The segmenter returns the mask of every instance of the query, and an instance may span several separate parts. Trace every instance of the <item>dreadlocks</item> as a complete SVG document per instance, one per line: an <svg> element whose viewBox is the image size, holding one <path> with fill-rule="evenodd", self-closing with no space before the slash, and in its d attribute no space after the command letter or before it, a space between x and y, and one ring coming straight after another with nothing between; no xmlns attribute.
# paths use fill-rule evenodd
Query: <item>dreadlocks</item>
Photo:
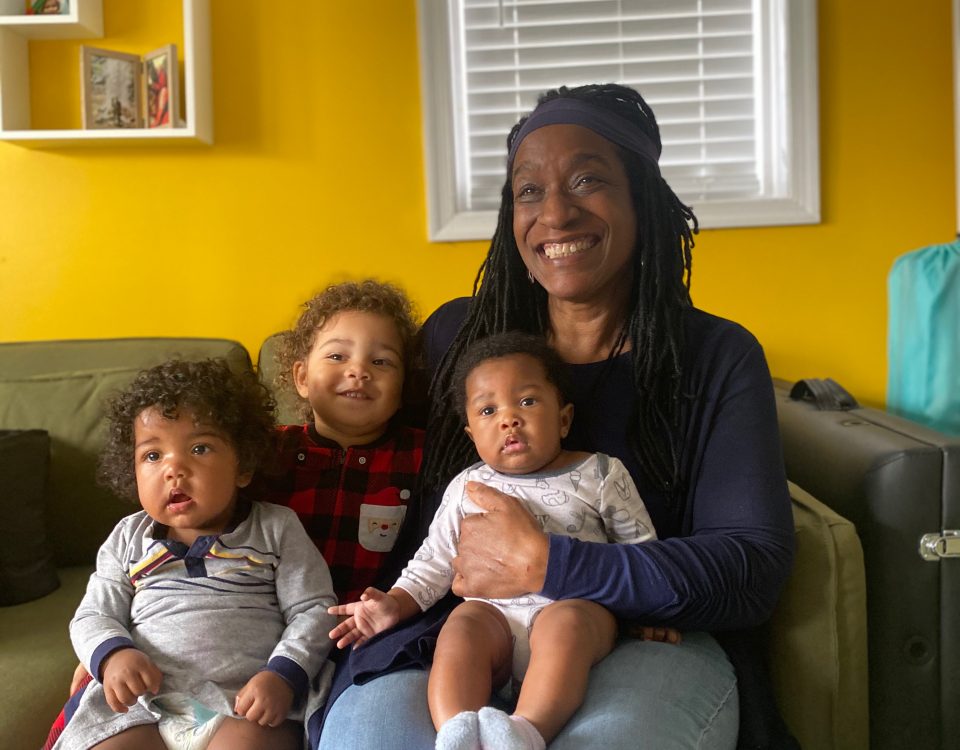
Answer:
<svg viewBox="0 0 960 750"><path fill-rule="evenodd" d="M681 203L650 161L624 148L618 147L629 181L637 222L637 238L632 267L633 281L621 343L610 352L611 359L622 351L625 340L630 340L636 398L628 438L632 450L653 481L675 497L679 489L681 369L684 310L690 306L691 250L698 223L690 208ZM433 449L428 451L421 477L425 490L438 490L474 459L473 447L464 432L451 387L453 367L470 343L490 335L514 329L543 335L549 328L546 291L530 283L513 234L513 185L509 173L503 187L496 231L473 285L473 298L464 323L440 363L431 384L428 435ZM549 90L539 98L537 106L558 98L574 98L611 111L643 131L660 153L662 146L654 113L638 92L614 83ZM515 124L506 141L509 149L526 119Z"/></svg>

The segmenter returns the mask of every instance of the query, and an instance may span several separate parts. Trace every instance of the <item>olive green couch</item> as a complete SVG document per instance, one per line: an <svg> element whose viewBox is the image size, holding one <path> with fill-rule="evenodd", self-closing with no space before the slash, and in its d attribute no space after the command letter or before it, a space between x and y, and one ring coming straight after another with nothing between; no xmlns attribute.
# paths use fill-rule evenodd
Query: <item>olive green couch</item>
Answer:
<svg viewBox="0 0 960 750"><path fill-rule="evenodd" d="M96 549L118 519L135 509L95 485L94 464L103 438L101 416L104 399L124 386L140 370L174 356L185 358L224 357L241 364L252 359L240 343L218 339L153 339L0 343L0 512L6 539L29 539L30 543L0 559L0 595L26 596L20 589L37 583L42 590L60 586L30 601L0 607L0 749L38 748L67 696L67 687L76 662L66 628L94 565ZM854 526L798 487L791 484L797 543L796 565L774 617L769 649L772 673L783 715L804 748L815 750L860 750L868 747L866 625L863 555ZM32 465L16 455L3 457L4 435L15 439L31 429L49 434L49 465L44 473L45 455ZM264 371L272 370L269 354L263 353ZM26 489L11 491L7 476ZM29 529L39 523L43 526L39 535Z"/></svg>

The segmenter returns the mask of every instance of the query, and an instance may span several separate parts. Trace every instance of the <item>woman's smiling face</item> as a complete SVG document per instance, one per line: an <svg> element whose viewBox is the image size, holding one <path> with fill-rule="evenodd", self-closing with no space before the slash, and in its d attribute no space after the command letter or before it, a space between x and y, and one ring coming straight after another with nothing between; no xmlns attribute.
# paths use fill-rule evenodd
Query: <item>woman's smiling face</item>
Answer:
<svg viewBox="0 0 960 750"><path fill-rule="evenodd" d="M529 134L520 145L513 164L512 183L514 202L513 230L516 242L526 267L553 299L582 303L619 304L632 284L631 260L636 245L637 223L628 177L616 146L603 137L582 126L562 124L545 126Z"/></svg>

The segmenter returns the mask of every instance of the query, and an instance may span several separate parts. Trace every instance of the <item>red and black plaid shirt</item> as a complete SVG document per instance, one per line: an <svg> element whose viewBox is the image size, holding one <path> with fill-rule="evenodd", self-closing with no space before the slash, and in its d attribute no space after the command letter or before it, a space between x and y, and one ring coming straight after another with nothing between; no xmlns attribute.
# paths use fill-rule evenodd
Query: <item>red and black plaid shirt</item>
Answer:
<svg viewBox="0 0 960 750"><path fill-rule="evenodd" d="M280 427L277 465L263 472L265 499L288 507L296 512L306 530L330 567L335 592L340 602L356 601L365 588L380 582L399 532L396 525L390 529L390 549L376 551L364 546L361 536L361 505L365 534L376 529L382 515L384 530L400 516L396 506L406 506L406 526L412 529L417 523L416 479L422 463L424 434L422 430L401 426L391 427L382 437L370 444L343 449L336 443L320 436L312 425ZM375 510L386 505L381 514Z"/></svg>

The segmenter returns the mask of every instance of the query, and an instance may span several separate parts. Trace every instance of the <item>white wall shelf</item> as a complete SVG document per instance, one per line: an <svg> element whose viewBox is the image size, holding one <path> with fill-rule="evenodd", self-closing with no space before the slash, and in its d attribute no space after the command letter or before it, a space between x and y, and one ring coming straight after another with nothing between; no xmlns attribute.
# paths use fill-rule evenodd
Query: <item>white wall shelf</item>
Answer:
<svg viewBox="0 0 960 750"><path fill-rule="evenodd" d="M70 14L41 16L23 14L24 0L0 0L0 140L36 147L132 143L213 143L213 121L211 75L209 0L183 0L183 59L185 103L185 121L182 127L145 129L78 129L44 130L31 128L28 39L76 39L99 38L103 36L102 0L70 0Z"/></svg>

